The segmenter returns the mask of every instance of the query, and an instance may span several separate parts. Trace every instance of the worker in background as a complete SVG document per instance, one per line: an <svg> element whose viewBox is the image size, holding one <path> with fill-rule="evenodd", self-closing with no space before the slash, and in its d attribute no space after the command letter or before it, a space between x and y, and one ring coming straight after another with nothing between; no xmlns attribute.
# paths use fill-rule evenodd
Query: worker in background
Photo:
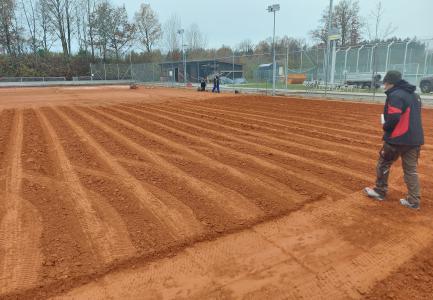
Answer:
<svg viewBox="0 0 433 300"><path fill-rule="evenodd" d="M214 93L216 91L218 92L216 93L220 93L220 79L218 75L217 75L214 77L213 86L212 92Z"/></svg>
<svg viewBox="0 0 433 300"><path fill-rule="evenodd" d="M382 119L384 135L383 137L384 143L380 153L376 171L376 184L374 188L365 187L364 192L367 196L380 201L385 199L388 189L388 179L391 166L401 156L404 174L404 178L408 191L407 197L400 200L401 205L413 209L419 209L421 199L419 177L417 172L417 168L421 147L424 143L424 137L421 116L421 110L422 106L420 97L415 93L416 87L403 80L401 72L395 71L388 71L383 80L385 92L387 96L384 108L384 112Z"/></svg>
<svg viewBox="0 0 433 300"><path fill-rule="evenodd" d="M202 78L200 82L200 91L206 91L206 82L205 78Z"/></svg>

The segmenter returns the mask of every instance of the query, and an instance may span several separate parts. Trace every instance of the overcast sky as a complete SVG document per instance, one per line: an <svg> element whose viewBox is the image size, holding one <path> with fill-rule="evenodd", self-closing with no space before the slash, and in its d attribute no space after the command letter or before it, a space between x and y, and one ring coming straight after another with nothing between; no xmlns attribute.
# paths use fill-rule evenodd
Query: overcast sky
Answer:
<svg viewBox="0 0 433 300"><path fill-rule="evenodd" d="M191 23L197 23L202 31L206 36L208 41L208 47L219 47L223 44L235 47L241 40L249 38L255 43L272 35L273 20L272 15L266 9L268 5L275 3L271 1L256 0L146 0L157 13L162 24L174 13L180 16L183 27L187 28ZM433 0L382 0L385 9L384 24L393 23L398 28L394 35L401 37L408 37L433 38ZM277 14L277 20L276 33L278 37L286 35L290 37L303 38L310 42L309 31L317 27L323 9L329 4L329 0L279 0L281 9ZM367 21L371 11L377 4L378 0L360 0L361 16ZM130 16L137 10L141 2L136 0L111 0L117 5L125 4ZM334 0L335 4L339 0Z"/></svg>

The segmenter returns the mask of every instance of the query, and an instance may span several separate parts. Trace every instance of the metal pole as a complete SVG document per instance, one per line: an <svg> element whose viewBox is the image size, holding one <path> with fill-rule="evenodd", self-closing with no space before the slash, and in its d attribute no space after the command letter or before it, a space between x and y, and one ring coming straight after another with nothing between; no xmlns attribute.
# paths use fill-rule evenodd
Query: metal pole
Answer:
<svg viewBox="0 0 433 300"><path fill-rule="evenodd" d="M362 45L358 50L357 55L357 61L356 68L356 72L359 73L359 60L360 52L364 47L366 45Z"/></svg>
<svg viewBox="0 0 433 300"><path fill-rule="evenodd" d="M331 43L333 44L332 49L332 53L331 70L331 84L334 85L335 81L335 72L336 54L336 42L335 40Z"/></svg>
<svg viewBox="0 0 433 300"><path fill-rule="evenodd" d="M429 52L429 44L430 43L426 44L425 49L425 55L424 70L424 75L427 75L427 64Z"/></svg>
<svg viewBox="0 0 433 300"><path fill-rule="evenodd" d="M300 72L302 72L303 66L303 50L301 50L300 65Z"/></svg>
<svg viewBox="0 0 433 300"><path fill-rule="evenodd" d="M410 41L406 42L406 44L404 57L403 70L402 75L404 78L404 76L406 72L406 65L407 57L407 53L408 45L413 41Z"/></svg>
<svg viewBox="0 0 433 300"><path fill-rule="evenodd" d="M90 63L90 73L91 81L93 81L93 76L92 63Z"/></svg>
<svg viewBox="0 0 433 300"><path fill-rule="evenodd" d="M332 25L333 2L333 1L334 0L330 0L329 12L328 21L327 43L326 55L325 62L326 69L325 72L325 98L327 95L328 82L329 70L329 59L331 47L329 36L330 36Z"/></svg>
<svg viewBox="0 0 433 300"><path fill-rule="evenodd" d="M286 53L285 70L285 87L287 90L288 86L288 67L289 51L289 47L288 45L286 49Z"/></svg>
<svg viewBox="0 0 433 300"><path fill-rule="evenodd" d="M132 62L132 54L130 51L129 61L130 59L130 66L131 80L133 81L134 80L133 77Z"/></svg>
<svg viewBox="0 0 433 300"><path fill-rule="evenodd" d="M372 49L370 61L370 72L373 72L373 57L375 50L375 49L377 46L377 44L376 44L370 49Z"/></svg>
<svg viewBox="0 0 433 300"><path fill-rule="evenodd" d="M103 64L104 68L104 81L106 81L106 68L105 63Z"/></svg>
<svg viewBox="0 0 433 300"><path fill-rule="evenodd" d="M347 74L347 61L348 53L351 49L353 47L349 47L349 48L345 50L345 61L344 66L344 70Z"/></svg>
<svg viewBox="0 0 433 300"><path fill-rule="evenodd" d="M186 86L187 81L187 77L186 64L186 55L184 46L183 42L184 44L184 35L182 31L182 45L183 53L184 69L184 82Z"/></svg>
<svg viewBox="0 0 433 300"><path fill-rule="evenodd" d="M275 96L275 91L276 85L275 87L276 67L276 63L275 46L275 27L276 11L274 10L274 15L273 32L273 88L272 95Z"/></svg>
<svg viewBox="0 0 433 300"><path fill-rule="evenodd" d="M232 65L232 77L233 83L234 85L235 75L235 65L234 67L235 61L235 53L233 50Z"/></svg>
<svg viewBox="0 0 433 300"><path fill-rule="evenodd" d="M389 56L391 48L391 47L394 43L394 41L390 43L387 48L386 62L385 71L386 72L388 71L389 61Z"/></svg>
<svg viewBox="0 0 433 300"><path fill-rule="evenodd" d="M117 62L116 66L117 64L117 80L121 79L120 78L119 65Z"/></svg>

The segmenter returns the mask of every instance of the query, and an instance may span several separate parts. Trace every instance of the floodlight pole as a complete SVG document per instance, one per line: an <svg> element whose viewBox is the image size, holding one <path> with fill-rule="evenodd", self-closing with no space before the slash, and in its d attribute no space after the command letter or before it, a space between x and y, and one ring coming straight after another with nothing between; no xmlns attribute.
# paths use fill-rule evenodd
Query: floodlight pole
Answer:
<svg viewBox="0 0 433 300"><path fill-rule="evenodd" d="M273 91L272 95L275 96L276 82L275 84L276 70L276 61L275 44L275 26L276 22L275 21L276 17L276 13L274 9L274 15L273 32Z"/></svg>
<svg viewBox="0 0 433 300"><path fill-rule="evenodd" d="M276 12L280 10L280 6L279 4L275 4L271 6L268 6L268 12L273 12L274 16L273 29L273 82L273 86L272 95L275 96L276 82L275 84L276 76L276 62L275 43L275 36Z"/></svg>
<svg viewBox="0 0 433 300"><path fill-rule="evenodd" d="M289 53L289 45L287 45L286 51L286 55L285 72L285 87L287 90L288 86L288 69Z"/></svg>
<svg viewBox="0 0 433 300"><path fill-rule="evenodd" d="M184 29L179 29L177 33L181 35L182 51L183 60L184 72L184 82L186 86L186 58L184 46Z"/></svg>
<svg viewBox="0 0 433 300"><path fill-rule="evenodd" d="M333 2L333 0L330 0L330 3L328 17L328 24L327 41L327 45L326 56L325 63L326 61L325 88L325 98L327 94L329 73L329 60L331 45L330 36L332 25Z"/></svg>

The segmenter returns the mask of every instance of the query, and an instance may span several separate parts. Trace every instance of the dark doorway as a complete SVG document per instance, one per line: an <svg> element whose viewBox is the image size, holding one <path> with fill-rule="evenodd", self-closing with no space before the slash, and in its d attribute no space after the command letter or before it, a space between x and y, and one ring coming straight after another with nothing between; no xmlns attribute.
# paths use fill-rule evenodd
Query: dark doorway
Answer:
<svg viewBox="0 0 433 300"><path fill-rule="evenodd" d="M174 73L175 81L175 82L179 82L178 74L179 72L179 68L175 68L175 73L174 71L175 75Z"/></svg>

